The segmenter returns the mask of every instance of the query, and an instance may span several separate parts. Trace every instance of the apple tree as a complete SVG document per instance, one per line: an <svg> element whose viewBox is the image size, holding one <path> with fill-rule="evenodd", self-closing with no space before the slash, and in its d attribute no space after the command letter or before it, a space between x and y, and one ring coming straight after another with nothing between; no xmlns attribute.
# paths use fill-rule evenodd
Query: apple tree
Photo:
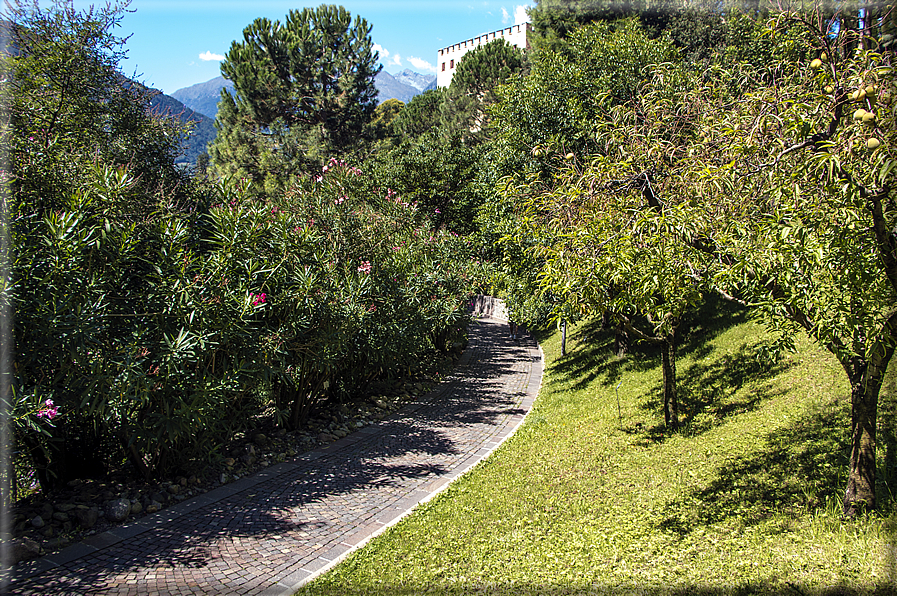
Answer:
<svg viewBox="0 0 897 596"><path fill-rule="evenodd" d="M879 391L897 342L897 191L894 184L897 159L893 52L880 47L880 31L845 29L833 37L828 22L811 13L779 14L768 31L790 55L759 71L734 73L738 78L762 82L725 108L709 110L701 123L702 135L695 151L707 156L701 172L696 167L693 201L700 206L715 205L719 216L708 223L706 245L728 268L720 280L767 313L772 325L787 335L800 328L831 352L841 364L850 385L851 449L848 481L843 504L846 517L876 505L876 431Z"/></svg>

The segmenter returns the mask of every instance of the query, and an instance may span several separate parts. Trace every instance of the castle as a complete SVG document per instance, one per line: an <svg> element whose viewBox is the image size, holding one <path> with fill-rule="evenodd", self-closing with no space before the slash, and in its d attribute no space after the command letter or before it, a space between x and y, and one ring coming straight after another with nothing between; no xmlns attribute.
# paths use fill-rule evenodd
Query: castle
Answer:
<svg viewBox="0 0 897 596"><path fill-rule="evenodd" d="M529 49L529 39L528 35L532 30L531 23L524 23L497 31L486 33L459 43L438 50L437 67L437 87L446 87L450 84L458 63L466 53L481 45L488 43L496 39L502 38L515 47L523 49Z"/></svg>

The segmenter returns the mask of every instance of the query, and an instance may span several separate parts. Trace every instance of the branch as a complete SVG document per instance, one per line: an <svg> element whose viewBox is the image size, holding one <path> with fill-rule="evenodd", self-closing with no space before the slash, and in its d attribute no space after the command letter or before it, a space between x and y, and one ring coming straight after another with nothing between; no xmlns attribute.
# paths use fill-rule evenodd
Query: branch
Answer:
<svg viewBox="0 0 897 596"><path fill-rule="evenodd" d="M829 121L825 131L813 135L802 142L791 146L779 153L772 162L759 164L753 169L746 173L744 176L750 176L755 174L766 168L772 167L778 165L782 158L793 152L804 149L810 148L815 152L823 151L826 149L825 144L836 134L839 122L842 115L842 106L847 103L847 95L840 89L838 90L839 96L835 99L833 114Z"/></svg>
<svg viewBox="0 0 897 596"><path fill-rule="evenodd" d="M753 305L744 300L731 295L720 288L714 286L713 290L724 299L730 302L738 304L746 308L749 308Z"/></svg>

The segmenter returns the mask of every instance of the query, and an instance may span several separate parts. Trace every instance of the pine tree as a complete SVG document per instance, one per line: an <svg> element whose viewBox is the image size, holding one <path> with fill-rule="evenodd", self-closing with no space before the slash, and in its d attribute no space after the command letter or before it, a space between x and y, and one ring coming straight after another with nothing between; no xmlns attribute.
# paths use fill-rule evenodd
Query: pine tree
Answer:
<svg viewBox="0 0 897 596"><path fill-rule="evenodd" d="M356 148L377 104L374 78L381 68L370 37L371 28L363 18L357 16L353 22L350 13L342 7L323 5L317 8L290 11L284 24L264 18L257 19L243 31L243 40L234 42L221 66L222 74L234 82L234 97L223 90L216 125L220 133L210 149L213 164L219 173L246 176L270 191L280 188L286 179L337 154L344 155Z"/></svg>

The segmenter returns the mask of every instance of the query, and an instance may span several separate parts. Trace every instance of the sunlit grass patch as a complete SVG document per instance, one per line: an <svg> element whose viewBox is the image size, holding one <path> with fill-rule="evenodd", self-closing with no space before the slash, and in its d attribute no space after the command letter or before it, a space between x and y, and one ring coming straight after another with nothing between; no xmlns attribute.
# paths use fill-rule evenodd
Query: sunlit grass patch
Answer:
<svg viewBox="0 0 897 596"><path fill-rule="evenodd" d="M663 429L659 355L638 346L626 357L612 355L612 336L590 321L573 329L568 340L568 356L560 357L559 337L550 331L540 337L547 363L542 392L525 425L486 462L301 592L305 594L807 594L895 593L894 519L887 484L895 455L892 432L881 432L882 511L855 523L840 520L840 500L846 478L849 431L848 389L835 359L801 337L798 351L772 366L757 357L766 336L762 326L740 313L722 309L702 315L683 338L678 366L685 427L676 434ZM893 411L895 376L892 370L882 398L882 415Z"/></svg>

